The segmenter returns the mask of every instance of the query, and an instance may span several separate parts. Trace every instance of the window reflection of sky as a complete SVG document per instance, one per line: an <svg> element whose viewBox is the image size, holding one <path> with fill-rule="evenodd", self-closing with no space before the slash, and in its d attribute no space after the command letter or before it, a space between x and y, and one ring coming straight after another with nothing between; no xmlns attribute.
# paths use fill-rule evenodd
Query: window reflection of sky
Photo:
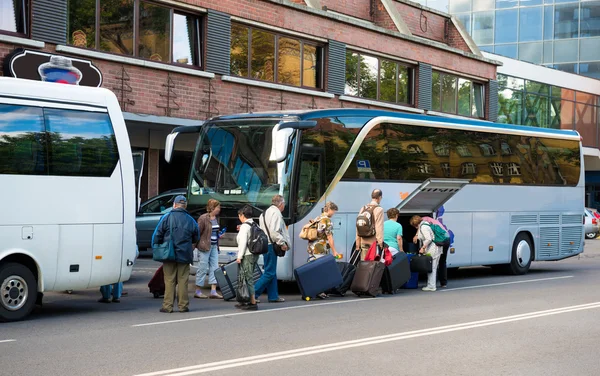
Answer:
<svg viewBox="0 0 600 376"><path fill-rule="evenodd" d="M110 120L108 114L104 113L96 113L54 109L47 109L44 111L47 122L49 132L61 133L62 139L80 138L87 139L101 138L112 133Z"/></svg>
<svg viewBox="0 0 600 376"><path fill-rule="evenodd" d="M29 107L13 105L0 105L0 135L7 134L15 136L21 134L29 132L38 132L43 131L43 127L42 109L40 108Z"/></svg>

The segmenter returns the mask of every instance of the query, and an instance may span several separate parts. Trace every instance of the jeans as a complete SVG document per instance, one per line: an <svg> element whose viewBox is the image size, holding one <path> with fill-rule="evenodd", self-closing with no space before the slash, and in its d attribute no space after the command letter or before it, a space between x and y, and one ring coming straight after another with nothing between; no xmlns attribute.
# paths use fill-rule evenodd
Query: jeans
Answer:
<svg viewBox="0 0 600 376"><path fill-rule="evenodd" d="M163 267L165 287L165 293L162 308L172 312L175 299L175 293L177 289L177 296L178 306L180 310L190 307L189 306L188 286L190 265L187 263L164 262Z"/></svg>
<svg viewBox="0 0 600 376"><path fill-rule="evenodd" d="M444 247L443 245L443 251L441 257L440 255L438 270L438 274L441 286L442 285L443 286L447 285L447 266L446 264L449 247L449 245L445 245Z"/></svg>
<svg viewBox="0 0 600 376"><path fill-rule="evenodd" d="M255 287L256 293L256 299L266 290L268 294L268 300L271 301L277 300L279 298L276 272L277 268L277 256L273 248L272 244L269 244L267 253L263 255L264 265L264 273L256 283Z"/></svg>
<svg viewBox="0 0 600 376"><path fill-rule="evenodd" d="M104 299L110 299L112 293L113 298L116 299L120 299L121 297L122 292L123 288L123 282L119 282L111 285L105 285L100 287L100 291Z"/></svg>
<svg viewBox="0 0 600 376"><path fill-rule="evenodd" d="M217 245L211 245L210 250L205 252L199 251L200 257L198 269L196 275L196 286L201 287L204 285L205 279L208 274L209 285L217 284L217 282L214 273L217 268L218 270L218 249Z"/></svg>

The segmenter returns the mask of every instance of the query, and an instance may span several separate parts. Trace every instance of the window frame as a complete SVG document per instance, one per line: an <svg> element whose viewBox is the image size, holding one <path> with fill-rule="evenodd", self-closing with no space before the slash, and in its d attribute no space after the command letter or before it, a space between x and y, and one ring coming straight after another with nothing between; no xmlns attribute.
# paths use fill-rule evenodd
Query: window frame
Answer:
<svg viewBox="0 0 600 376"><path fill-rule="evenodd" d="M310 90L325 91L324 85L325 81L324 68L325 45L322 43L301 38L295 36L245 24L242 22L232 22L232 31L234 26L245 28L248 36L247 45L247 76L241 76L231 72L232 76L248 79L261 82L267 82L279 85ZM273 81L256 79L252 77L252 31L255 30L273 35L275 39L274 44L273 59L274 63L273 72ZM300 85L297 86L279 82L279 42L280 38L284 38L296 40L300 43ZM304 45L312 46L316 48L317 62L316 83L316 87L308 86L304 86ZM231 45L230 48L230 57L231 55Z"/></svg>
<svg viewBox="0 0 600 376"><path fill-rule="evenodd" d="M20 0L22 5L24 9L23 10L22 15L24 19L24 28L23 32L16 31L16 32L11 31L2 29L0 29L0 35L6 35L18 37L22 37L29 38L31 34L31 27L32 13L31 0Z"/></svg>
<svg viewBox="0 0 600 376"><path fill-rule="evenodd" d="M408 64L392 58L386 58L378 56L374 54L364 53L350 49L346 49L346 54L350 53L358 55L357 65L356 69L357 75L356 79L357 81L357 95L346 93L343 95L369 100L373 100L385 103L389 103L399 105L414 106L414 85L415 81L414 77L415 67ZM360 69L361 57L364 56L377 59L377 82L376 99L368 98L361 95L360 91L361 85ZM396 88L395 92L396 96L396 101L394 102L383 100L381 98L381 68L383 60L395 63L396 65ZM400 67L405 67L408 71L408 83L407 92L408 102L401 102L399 96L400 82L399 75Z"/></svg>
<svg viewBox="0 0 600 376"><path fill-rule="evenodd" d="M501 177L504 176L504 166L502 162L490 162L489 165L490 170L492 175L497 177Z"/></svg>
<svg viewBox="0 0 600 376"><path fill-rule="evenodd" d="M431 85L432 91L432 104L433 102L433 98L437 94L433 92L433 88L435 84L433 78L433 73L438 74L439 80L439 91L438 95L440 108L434 108L431 110L468 118L479 119L486 119L488 112L486 108L486 93L487 83L481 80L477 80L472 78L446 72L438 70L434 70L432 74L432 81ZM459 80L462 79L471 83L469 108L471 109L470 116L459 114ZM454 96L454 111L450 112L444 111L443 90L443 86L442 84L445 76L449 76L453 78L455 83ZM482 116L473 116L473 109L476 108L475 94L477 90L481 90L482 110Z"/></svg>
<svg viewBox="0 0 600 376"><path fill-rule="evenodd" d="M205 15L198 13L193 13L181 8L175 7L169 4L159 2L150 0L131 0L133 3L133 30L132 51L131 55L116 53L118 52L105 51L99 48L100 42L101 0L95 0L94 33L94 48L77 46L70 42L69 27L66 32L67 45L79 48L97 51L102 53L128 57L163 64L173 65L193 69L203 70L205 68L204 39L206 32L204 19ZM150 5L164 8L169 10L170 20L169 51L168 61L158 61L139 56L140 36L140 4L143 2ZM176 14L193 18L195 22L193 32L191 36L193 40L192 57L192 64L187 64L175 62L173 54L174 36L174 19ZM70 23L69 8L69 4L67 1L67 23Z"/></svg>

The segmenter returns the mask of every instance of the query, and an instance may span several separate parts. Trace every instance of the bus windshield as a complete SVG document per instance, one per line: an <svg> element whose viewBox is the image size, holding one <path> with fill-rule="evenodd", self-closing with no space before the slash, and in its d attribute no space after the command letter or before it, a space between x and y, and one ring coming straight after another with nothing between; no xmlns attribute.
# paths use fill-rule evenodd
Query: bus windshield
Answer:
<svg viewBox="0 0 600 376"><path fill-rule="evenodd" d="M242 121L217 121L208 123L203 127L197 144L188 187L189 205L193 207L204 207L210 198L218 199L223 207L236 208L249 204L259 213L270 207L272 197L277 194L282 195L286 202L285 217L288 213L288 200L294 151L295 132L290 138L291 147L285 160L279 163L271 160L272 140L273 129L280 120L247 120Z"/></svg>

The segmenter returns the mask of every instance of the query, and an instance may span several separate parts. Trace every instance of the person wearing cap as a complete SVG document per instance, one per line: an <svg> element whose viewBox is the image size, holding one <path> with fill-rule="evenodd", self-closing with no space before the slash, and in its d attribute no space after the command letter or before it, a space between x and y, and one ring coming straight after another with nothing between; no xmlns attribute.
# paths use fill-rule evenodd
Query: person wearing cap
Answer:
<svg viewBox="0 0 600 376"><path fill-rule="evenodd" d="M199 240L199 229L195 220L190 216L186 210L187 206L187 200L182 194L175 197L172 211L164 216L158 224L152 238L152 244L160 244L170 240L172 241L175 252L176 261L169 261L163 262L163 266L165 289L163 304L159 312L168 313L173 312L176 286L179 312L189 312L189 302L188 287L190 264L193 260L193 252L194 246Z"/></svg>

